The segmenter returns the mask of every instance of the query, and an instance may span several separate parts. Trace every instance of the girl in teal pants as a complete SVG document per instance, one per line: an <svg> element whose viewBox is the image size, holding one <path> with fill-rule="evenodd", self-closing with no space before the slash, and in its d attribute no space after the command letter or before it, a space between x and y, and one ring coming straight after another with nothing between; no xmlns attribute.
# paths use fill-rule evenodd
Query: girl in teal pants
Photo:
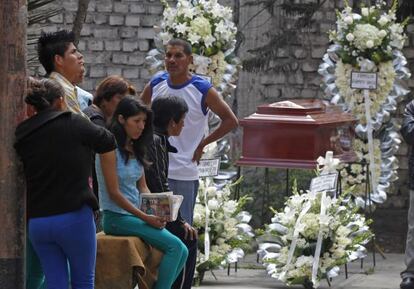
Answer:
<svg viewBox="0 0 414 289"><path fill-rule="evenodd" d="M114 151L103 154L96 160L96 169L99 188L99 195L100 207L103 212L103 229L106 234L120 236L135 236L139 237L149 244L161 250L164 254L158 269L158 278L153 289L170 289L185 264L188 254L188 250L182 241L165 229L166 220L160 217L146 214L139 209L140 203L140 193L150 193L145 182L144 165L148 165L145 159L145 150L152 138L152 117L150 109L140 102L130 97L126 97L120 101L115 111L110 129L117 141L118 148Z"/></svg>

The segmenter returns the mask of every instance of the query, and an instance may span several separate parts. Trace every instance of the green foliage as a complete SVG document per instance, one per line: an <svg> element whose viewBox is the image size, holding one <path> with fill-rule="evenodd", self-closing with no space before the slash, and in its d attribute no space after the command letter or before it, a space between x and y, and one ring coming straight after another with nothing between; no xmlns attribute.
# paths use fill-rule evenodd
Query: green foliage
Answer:
<svg viewBox="0 0 414 289"><path fill-rule="evenodd" d="M245 208L247 204L253 200L253 198L247 195L245 195L241 197L240 198L238 201L236 210L233 216L235 216Z"/></svg>
<svg viewBox="0 0 414 289"><path fill-rule="evenodd" d="M266 230L262 228L257 228L256 230L255 228L255 233L256 237L258 237L264 235L266 232Z"/></svg>

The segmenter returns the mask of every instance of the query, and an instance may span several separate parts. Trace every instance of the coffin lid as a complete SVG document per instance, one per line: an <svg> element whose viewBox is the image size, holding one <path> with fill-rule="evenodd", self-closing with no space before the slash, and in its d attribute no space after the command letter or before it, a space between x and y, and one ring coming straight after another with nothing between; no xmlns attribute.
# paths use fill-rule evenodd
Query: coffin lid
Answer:
<svg viewBox="0 0 414 289"><path fill-rule="evenodd" d="M257 114L264 114L277 115L281 114L288 115L303 115L319 113L323 113L326 109L326 105L321 100L317 99L296 99L292 100L281 101L269 104L261 105L257 107Z"/></svg>
<svg viewBox="0 0 414 289"><path fill-rule="evenodd" d="M330 104L319 99L294 99L287 101L283 101L257 106L257 112L239 121L242 126L247 124L259 122L286 123L297 123L313 125L342 123L351 122L355 122L356 118L352 114L344 112L342 110L339 106Z"/></svg>

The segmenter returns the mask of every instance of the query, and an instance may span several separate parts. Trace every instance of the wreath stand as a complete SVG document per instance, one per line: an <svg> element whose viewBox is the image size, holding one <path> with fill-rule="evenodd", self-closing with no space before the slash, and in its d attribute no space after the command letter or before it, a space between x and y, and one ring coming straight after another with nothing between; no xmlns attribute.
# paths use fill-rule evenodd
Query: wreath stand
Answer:
<svg viewBox="0 0 414 289"><path fill-rule="evenodd" d="M366 217L372 215L373 211L371 196L371 189L370 168L368 161L366 164L360 163L355 163L365 167L366 175L364 198L364 206L363 210ZM376 241L375 231L371 240L372 245L372 249L373 267L376 268L376 250L380 254L383 259L387 259L384 253L378 245ZM341 184L341 178L339 173L338 184L338 194L342 193ZM345 270L345 276L348 280L348 263L344 264ZM364 261L365 257L360 259L361 264L359 268L363 269Z"/></svg>

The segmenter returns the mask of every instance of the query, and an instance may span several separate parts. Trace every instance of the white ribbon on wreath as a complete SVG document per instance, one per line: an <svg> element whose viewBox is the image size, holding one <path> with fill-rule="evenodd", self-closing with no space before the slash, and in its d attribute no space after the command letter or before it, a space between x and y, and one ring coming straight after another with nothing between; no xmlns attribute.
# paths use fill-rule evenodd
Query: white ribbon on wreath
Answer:
<svg viewBox="0 0 414 289"><path fill-rule="evenodd" d="M326 195L326 191L323 191L321 195L321 205L319 223L319 229L313 262L312 267L312 275L311 280L315 287L318 281L317 276L319 266L320 255L321 251L323 238L323 226L329 226L329 221L327 225L325 221L326 219L326 210L327 206ZM337 168L341 160L333 157L333 151L326 151L325 158L321 157L317 158L318 166L318 171L319 169L322 175L330 174L337 172ZM319 166L323 165L322 169Z"/></svg>
<svg viewBox="0 0 414 289"><path fill-rule="evenodd" d="M209 259L210 251L210 239L209 230L210 232L209 224L209 220L210 210L208 206L207 190L204 190L205 210L205 226L204 245L204 261L206 261ZM211 180L208 178L206 178L206 187L209 187L210 185Z"/></svg>

